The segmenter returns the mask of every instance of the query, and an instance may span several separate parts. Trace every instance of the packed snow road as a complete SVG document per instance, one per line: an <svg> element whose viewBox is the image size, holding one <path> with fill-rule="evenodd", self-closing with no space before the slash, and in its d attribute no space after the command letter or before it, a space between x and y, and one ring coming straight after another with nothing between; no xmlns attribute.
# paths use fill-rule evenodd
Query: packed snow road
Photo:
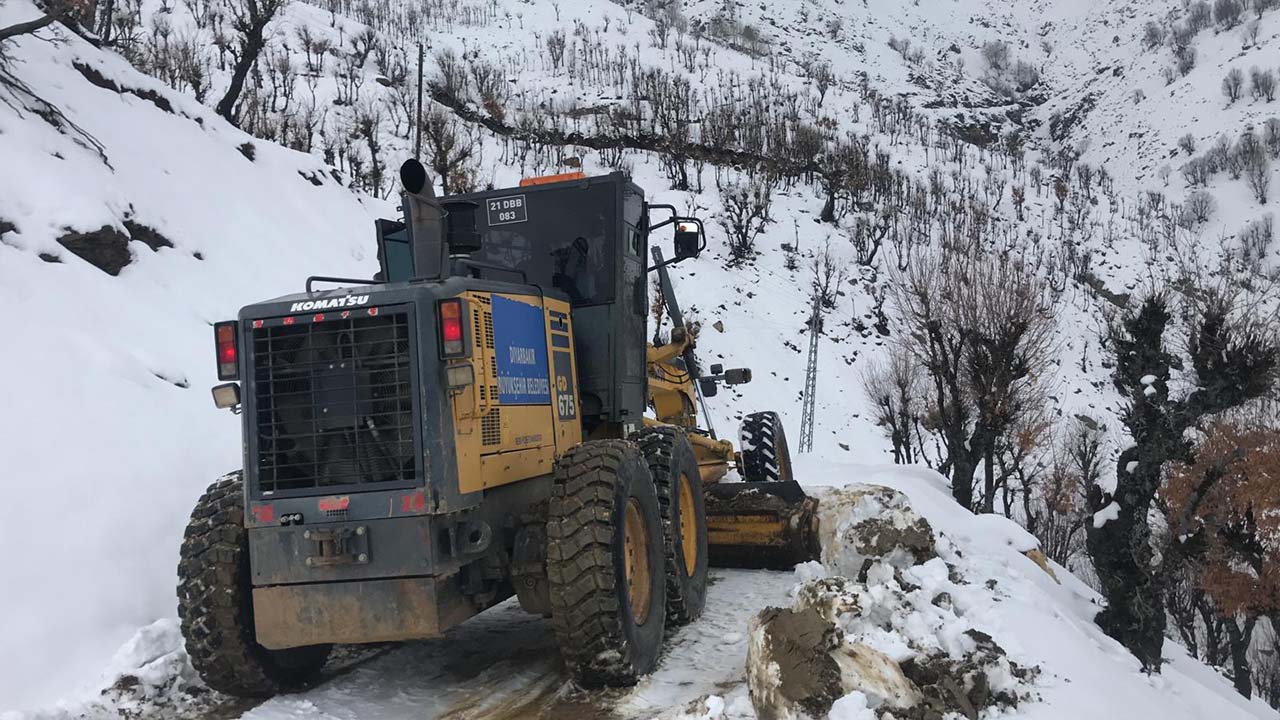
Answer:
<svg viewBox="0 0 1280 720"><path fill-rule="evenodd" d="M657 670L633 689L579 692L567 682L549 622L525 613L511 600L459 626L439 640L409 643L379 656L334 679L306 692L274 698L242 715L245 720L385 720L404 718L461 720L554 717L597 718L644 718L699 710L707 695L734 696L745 700L744 671L748 619L766 605L787 605L789 589L797 583L793 573L739 570L712 570L706 613L698 622L675 631Z"/></svg>

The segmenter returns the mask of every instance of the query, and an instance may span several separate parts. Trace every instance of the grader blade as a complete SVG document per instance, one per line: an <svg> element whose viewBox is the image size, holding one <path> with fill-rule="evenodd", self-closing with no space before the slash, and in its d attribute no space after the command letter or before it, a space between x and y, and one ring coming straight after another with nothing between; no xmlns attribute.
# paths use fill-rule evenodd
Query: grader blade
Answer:
<svg viewBox="0 0 1280 720"><path fill-rule="evenodd" d="M705 499L710 565L722 567L771 569L789 569L802 562L821 559L817 528L817 499L806 495L797 482L741 482L719 483L706 486Z"/></svg>

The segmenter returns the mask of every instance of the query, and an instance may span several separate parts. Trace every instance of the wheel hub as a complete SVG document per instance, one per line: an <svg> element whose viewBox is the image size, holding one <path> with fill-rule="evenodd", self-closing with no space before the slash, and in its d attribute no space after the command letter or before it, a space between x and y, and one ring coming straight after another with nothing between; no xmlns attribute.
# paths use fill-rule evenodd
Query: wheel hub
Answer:
<svg viewBox="0 0 1280 720"><path fill-rule="evenodd" d="M633 618L638 625L644 625L649 616L651 600L651 569L649 565L649 536L643 513L636 498L630 498L627 503L624 515L624 572L627 584L628 600Z"/></svg>
<svg viewBox="0 0 1280 720"><path fill-rule="evenodd" d="M692 484L687 474L682 473L679 482L679 500L681 543L684 562L684 572L687 577L691 577L697 568L698 558L698 543L696 515Z"/></svg>

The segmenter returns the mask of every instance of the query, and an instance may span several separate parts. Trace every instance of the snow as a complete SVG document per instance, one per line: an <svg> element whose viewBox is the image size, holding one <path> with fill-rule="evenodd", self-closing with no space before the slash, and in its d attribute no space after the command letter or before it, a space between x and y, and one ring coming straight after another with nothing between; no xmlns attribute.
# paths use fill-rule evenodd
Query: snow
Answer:
<svg viewBox="0 0 1280 720"><path fill-rule="evenodd" d="M0 545L15 549L5 561L5 592L0 595L0 635L9 649L0 660L0 709L35 707L91 690L116 650L139 629L175 615L175 569L183 527L197 497L214 478L240 464L239 418L213 408L208 389L215 382L211 322L231 318L247 302L299 290L308 274L369 275L375 270L370 238L374 216L392 211L385 202L363 200L329 177L317 188L298 173L328 173L320 159L259 142L253 163L235 149L250 138L221 121L213 112L133 70L122 60L67 34L58 44L26 37L5 48L17 58L11 70L101 143L110 162L26 112L16 113L0 90L0 166L27 170L0 172L0 218L18 227L0 240L0 301L18 322L7 323L0 365L7 411L0 414L0 468L4 468L8 517L0 529ZM56 244L65 226L86 232L107 225L119 227L126 215L159 231L175 245L155 252L138 242L130 243L135 261L113 278ZM174 115L143 100L94 87L72 67L73 60L85 63L121 85L155 91L172 103ZM37 14L28 0L10 0L0 6L0 25ZM44 263L37 253L57 254L62 263Z"/></svg>
<svg viewBox="0 0 1280 720"><path fill-rule="evenodd" d="M1249 702L1235 693L1226 679L1191 658L1175 642L1166 641L1165 653L1171 659L1158 679L1143 674L1136 659L1092 623L1102 601L1096 592L1056 563L1051 565L1061 585L1006 541L1003 531L981 517L958 511L941 477L924 468L863 466L800 455L795 475L807 484L839 485L848 482L881 484L904 493L940 536L939 554L959 567L971 584L954 586L953 599L964 621L992 636L1019 664L1040 666L1041 672L1034 688L1039 700L1019 706L1016 717L1037 720L1063 720L1082 717L1120 717L1171 720L1214 718L1275 718L1278 714L1256 698ZM942 578L926 564L913 582L942 582ZM945 549L954 543L954 555ZM994 581L990 590L983 579Z"/></svg>
<svg viewBox="0 0 1280 720"><path fill-rule="evenodd" d="M868 707L866 696L862 692L855 691L838 699L833 705L828 715L828 720L876 720L876 713Z"/></svg>
<svg viewBox="0 0 1280 720"><path fill-rule="evenodd" d="M1101 528L1108 522L1115 520L1119 517L1120 507L1117 502L1112 501L1105 507L1093 514L1092 521L1093 527L1097 528Z"/></svg>

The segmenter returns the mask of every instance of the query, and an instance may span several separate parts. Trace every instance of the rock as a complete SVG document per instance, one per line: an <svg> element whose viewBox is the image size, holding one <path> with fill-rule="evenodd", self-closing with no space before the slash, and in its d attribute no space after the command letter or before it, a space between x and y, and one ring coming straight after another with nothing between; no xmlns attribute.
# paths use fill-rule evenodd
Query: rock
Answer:
<svg viewBox="0 0 1280 720"><path fill-rule="evenodd" d="M747 681L752 704L759 720L795 720L826 717L837 700L851 693L861 693L868 708L906 709L918 703L922 697L896 662L885 654L863 644L844 642L843 633L815 607L802 605L794 609L769 608L756 615L751 624L747 660ZM808 594L809 599L832 596L819 589Z"/></svg>
<svg viewBox="0 0 1280 720"><path fill-rule="evenodd" d="M1057 583L1062 584L1055 572L1049 564L1048 559L1040 549L1034 549L1023 553L1029 559L1035 563Z"/></svg>
<svg viewBox="0 0 1280 720"><path fill-rule="evenodd" d="M960 660L941 653L918 656L904 662L901 667L904 674L919 690L921 701L899 718L914 720L940 720L945 717L959 716L976 720L989 708L1009 709L1017 707L1020 700L1019 686L1030 683L1038 673L1038 667L1027 668L1010 661L1001 647L988 634L972 629L964 633L974 645Z"/></svg>
<svg viewBox="0 0 1280 720"><path fill-rule="evenodd" d="M839 616L846 613L860 613L861 609L853 582L841 576L831 576L817 579L806 583L798 590L795 604L796 608L812 608L828 621L836 622Z"/></svg>
<svg viewBox="0 0 1280 720"><path fill-rule="evenodd" d="M746 672L750 698L759 720L795 720L824 717L837 699L844 695L840 666L830 653L840 646L841 634L832 622L827 620L814 608L798 610L767 608L752 619L750 626Z"/></svg>
<svg viewBox="0 0 1280 720"><path fill-rule="evenodd" d="M912 682L906 677L898 663L884 653L861 643L845 643L834 657L841 669L845 693L856 691L866 696L868 708L877 709L881 707L900 709L913 707L921 701L921 695Z"/></svg>
<svg viewBox="0 0 1280 720"><path fill-rule="evenodd" d="M823 495L819 502L819 531L824 564L834 574L862 580L868 568L877 559L899 569L904 569L936 558L934 534L928 522L911 508L905 495L886 486L848 486Z"/></svg>

